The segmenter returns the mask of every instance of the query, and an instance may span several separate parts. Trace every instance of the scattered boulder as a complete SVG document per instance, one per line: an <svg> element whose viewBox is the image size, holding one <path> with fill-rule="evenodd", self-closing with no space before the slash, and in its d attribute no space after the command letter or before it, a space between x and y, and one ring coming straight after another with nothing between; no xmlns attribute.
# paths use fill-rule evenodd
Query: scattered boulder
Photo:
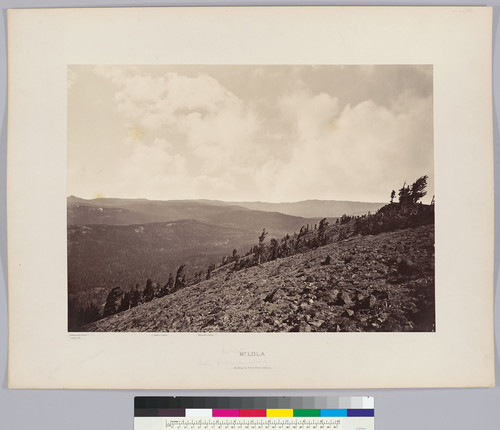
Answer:
<svg viewBox="0 0 500 430"><path fill-rule="evenodd" d="M408 258L404 257L398 257L397 262L397 270L399 274L404 275L410 275L414 272L416 268L416 264Z"/></svg>
<svg viewBox="0 0 500 430"><path fill-rule="evenodd" d="M385 300L389 299L389 295L387 291L378 290L374 290L372 293L372 294L376 299L381 300Z"/></svg>
<svg viewBox="0 0 500 430"><path fill-rule="evenodd" d="M342 291L342 293L340 293L340 297L339 298L342 303L347 306L350 307L353 305L352 299L347 291Z"/></svg>
<svg viewBox="0 0 500 430"><path fill-rule="evenodd" d="M342 316L347 317L352 317L354 314L355 313L354 310L350 309L346 309L342 314Z"/></svg>
<svg viewBox="0 0 500 430"><path fill-rule="evenodd" d="M353 256L352 255L348 255L344 257L344 263L347 264L351 262L353 258Z"/></svg>
<svg viewBox="0 0 500 430"><path fill-rule="evenodd" d="M323 262L321 262L321 265L325 266L326 265L330 265L332 260L331 256L329 255L328 254Z"/></svg>
<svg viewBox="0 0 500 430"><path fill-rule="evenodd" d="M278 290L278 288L276 289L265 297L264 300L264 302L272 302L276 293Z"/></svg>
<svg viewBox="0 0 500 430"><path fill-rule="evenodd" d="M301 323L299 325L299 331L302 332L311 332L312 330L310 325L305 321L301 321Z"/></svg>
<svg viewBox="0 0 500 430"><path fill-rule="evenodd" d="M360 300L358 300L356 304L356 308L365 308L363 309L371 308L376 304L377 300L377 299L374 295L370 295L370 296L365 297Z"/></svg>
<svg viewBox="0 0 500 430"><path fill-rule="evenodd" d="M309 324L317 328L320 328L323 324L326 321L322 320L317 320L313 321L310 321Z"/></svg>

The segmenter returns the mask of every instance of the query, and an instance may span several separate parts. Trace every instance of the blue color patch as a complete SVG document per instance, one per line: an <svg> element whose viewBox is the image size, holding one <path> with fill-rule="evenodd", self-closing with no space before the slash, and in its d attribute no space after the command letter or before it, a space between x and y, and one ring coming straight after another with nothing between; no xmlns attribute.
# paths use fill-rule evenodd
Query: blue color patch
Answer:
<svg viewBox="0 0 500 430"><path fill-rule="evenodd" d="M347 410L347 416L350 417L374 417L374 409L351 409Z"/></svg>

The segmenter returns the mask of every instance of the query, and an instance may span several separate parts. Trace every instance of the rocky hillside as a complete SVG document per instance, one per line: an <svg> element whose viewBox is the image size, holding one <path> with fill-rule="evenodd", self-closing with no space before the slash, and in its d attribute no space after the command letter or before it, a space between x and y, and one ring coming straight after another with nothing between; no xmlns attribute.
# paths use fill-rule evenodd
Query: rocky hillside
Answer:
<svg viewBox="0 0 500 430"><path fill-rule="evenodd" d="M434 224L371 235L350 237L310 251L236 271L231 263L213 271L211 279L195 284L169 295L98 321L83 328L82 331L250 332L381 331L435 331L434 302Z"/></svg>

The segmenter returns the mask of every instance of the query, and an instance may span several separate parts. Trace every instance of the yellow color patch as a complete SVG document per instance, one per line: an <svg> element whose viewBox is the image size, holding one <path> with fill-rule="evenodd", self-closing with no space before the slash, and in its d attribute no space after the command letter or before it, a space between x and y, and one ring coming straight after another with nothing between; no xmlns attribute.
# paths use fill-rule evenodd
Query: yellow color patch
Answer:
<svg viewBox="0 0 500 430"><path fill-rule="evenodd" d="M266 416L269 417L293 417L293 409L267 409L266 412Z"/></svg>

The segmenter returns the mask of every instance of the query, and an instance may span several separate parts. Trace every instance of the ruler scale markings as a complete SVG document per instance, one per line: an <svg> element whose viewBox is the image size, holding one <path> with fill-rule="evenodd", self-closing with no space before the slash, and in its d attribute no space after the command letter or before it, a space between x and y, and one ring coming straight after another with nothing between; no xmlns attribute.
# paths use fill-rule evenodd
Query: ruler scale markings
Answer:
<svg viewBox="0 0 500 430"><path fill-rule="evenodd" d="M248 429L329 429L340 429L341 422L340 419L303 419L299 420L279 419L255 419L251 420L239 419L187 419L171 420L167 421L166 428L174 430L177 429L183 430L194 429L217 429L221 428Z"/></svg>

